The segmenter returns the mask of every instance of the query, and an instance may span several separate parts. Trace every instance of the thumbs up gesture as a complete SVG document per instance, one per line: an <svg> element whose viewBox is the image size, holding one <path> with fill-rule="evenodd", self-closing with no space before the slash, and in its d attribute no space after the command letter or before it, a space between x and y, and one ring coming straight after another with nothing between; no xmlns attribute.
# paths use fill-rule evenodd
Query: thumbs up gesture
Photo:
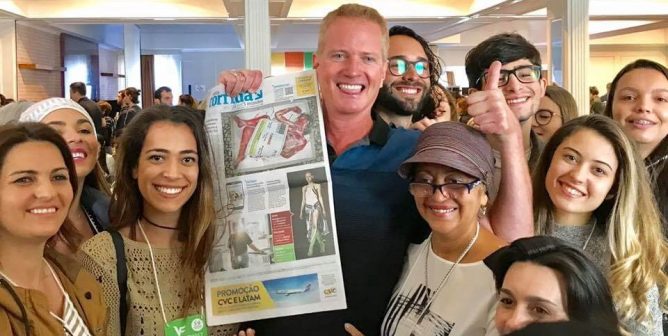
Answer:
<svg viewBox="0 0 668 336"><path fill-rule="evenodd" d="M500 72L502 64L498 61L494 61L487 71L486 79L481 91L477 91L470 94L466 99L468 106L467 113L472 116L473 126L485 133L494 137L503 143L511 137L521 137L521 130L519 122L517 118L508 105L502 91L498 87Z"/></svg>

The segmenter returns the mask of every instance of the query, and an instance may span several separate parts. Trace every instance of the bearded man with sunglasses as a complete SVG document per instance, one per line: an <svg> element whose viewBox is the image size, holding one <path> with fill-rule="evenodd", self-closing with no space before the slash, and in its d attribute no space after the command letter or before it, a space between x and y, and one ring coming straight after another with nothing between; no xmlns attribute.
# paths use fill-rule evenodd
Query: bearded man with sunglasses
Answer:
<svg viewBox="0 0 668 336"><path fill-rule="evenodd" d="M432 87L437 84L441 71L441 67L437 55L430 49L427 41L410 28L403 26L394 26L389 31L388 67L384 81L374 105L373 110L376 115L381 117L384 121L396 127L412 128L412 116L420 113L428 99L432 99L431 95ZM433 120L428 124L438 121L446 120ZM422 129L429 124L417 128Z"/></svg>

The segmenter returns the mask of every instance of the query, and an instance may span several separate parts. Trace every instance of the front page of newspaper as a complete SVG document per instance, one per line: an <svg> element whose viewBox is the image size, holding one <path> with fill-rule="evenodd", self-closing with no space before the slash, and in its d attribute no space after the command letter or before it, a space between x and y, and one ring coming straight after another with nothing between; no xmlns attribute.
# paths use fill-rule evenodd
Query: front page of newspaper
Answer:
<svg viewBox="0 0 668 336"><path fill-rule="evenodd" d="M218 222L218 234L206 278L206 302L208 325L215 325L346 308L345 296L338 247L324 129L316 79L314 70L264 79L261 89L254 93L243 93L236 97L227 96L222 85L212 89L209 95L205 123L211 143L216 170L217 202L225 210Z"/></svg>

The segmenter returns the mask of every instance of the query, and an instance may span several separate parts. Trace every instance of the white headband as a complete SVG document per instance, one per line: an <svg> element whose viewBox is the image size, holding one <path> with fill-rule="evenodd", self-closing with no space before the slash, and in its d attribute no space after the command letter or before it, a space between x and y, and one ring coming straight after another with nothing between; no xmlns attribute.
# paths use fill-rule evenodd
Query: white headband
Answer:
<svg viewBox="0 0 668 336"><path fill-rule="evenodd" d="M93 120L86 110L76 102L70 99L55 97L45 99L34 104L24 111L19 118L19 122L41 122L48 114L61 109L71 109L83 114L90 123L95 134L97 134Z"/></svg>

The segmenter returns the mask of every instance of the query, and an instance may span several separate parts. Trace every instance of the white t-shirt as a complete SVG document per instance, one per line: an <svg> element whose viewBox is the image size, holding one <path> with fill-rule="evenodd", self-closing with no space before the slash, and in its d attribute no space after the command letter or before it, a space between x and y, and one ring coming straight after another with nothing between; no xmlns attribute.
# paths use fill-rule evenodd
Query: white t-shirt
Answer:
<svg viewBox="0 0 668 336"><path fill-rule="evenodd" d="M381 335L386 336L429 336L433 335L446 336L457 336L498 335L494 323L497 295L492 273L482 261L456 265L446 283L438 292L425 313L424 308L448 271L454 263L438 257L430 247L430 238L421 244L410 246L408 253L408 262L404 267L404 271L391 300L381 327ZM425 284L425 258L427 254L429 279L427 288Z"/></svg>

